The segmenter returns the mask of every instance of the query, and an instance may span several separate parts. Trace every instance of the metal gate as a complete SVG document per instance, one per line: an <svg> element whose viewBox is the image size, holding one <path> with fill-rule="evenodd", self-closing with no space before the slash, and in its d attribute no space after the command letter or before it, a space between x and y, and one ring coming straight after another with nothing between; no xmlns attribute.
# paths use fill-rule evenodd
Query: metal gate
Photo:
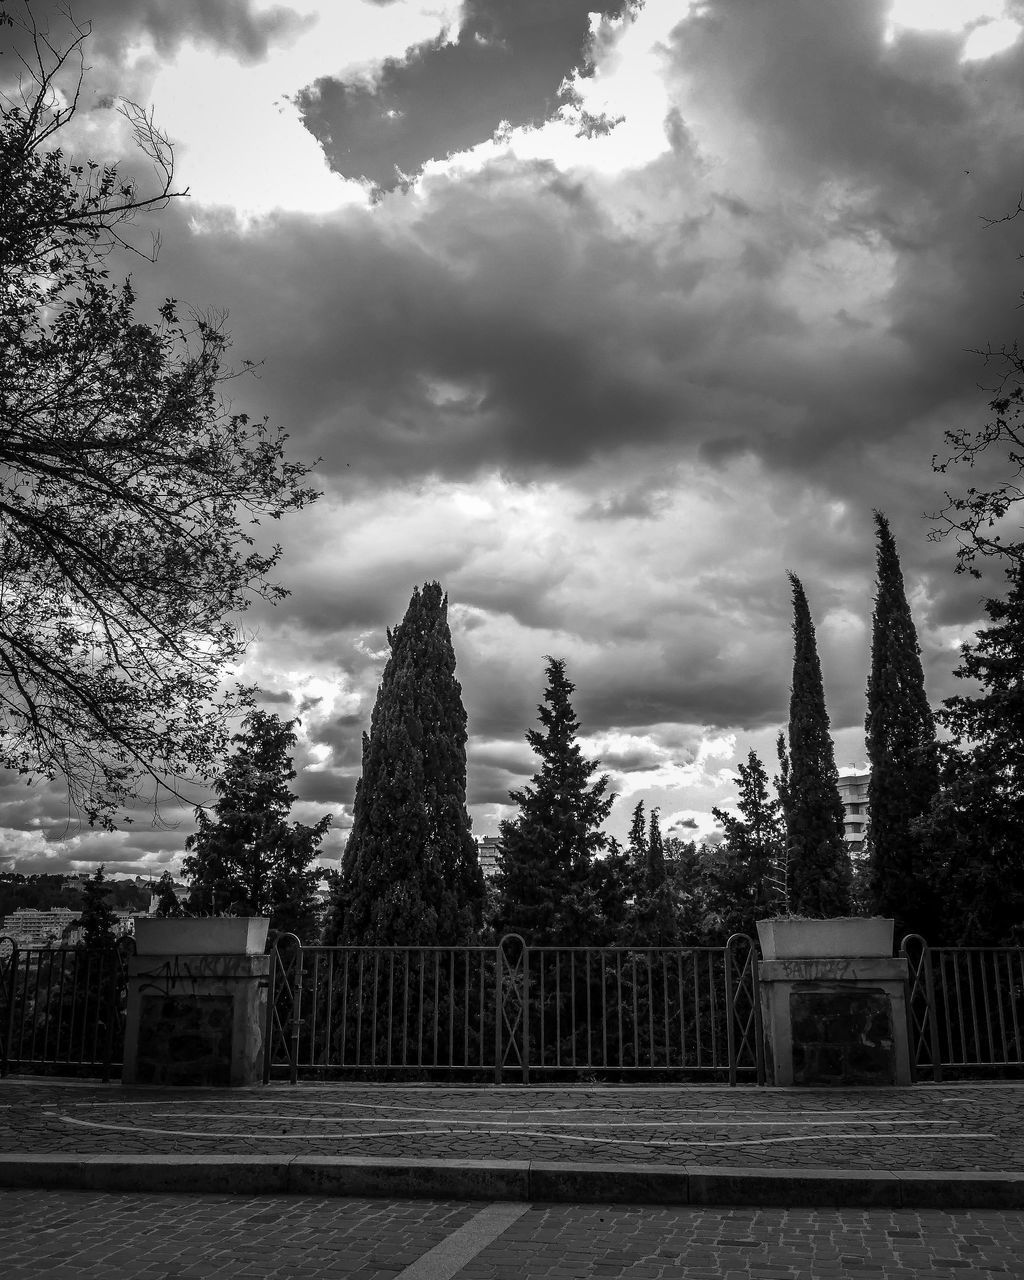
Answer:
<svg viewBox="0 0 1024 1280"><path fill-rule="evenodd" d="M923 1072L940 1082L944 1071L955 1071L958 1075L1024 1072L1024 949L1005 947L930 948L922 936L913 934L903 939L900 952L908 959L909 983L907 1006L912 1061L918 1075Z"/></svg>
<svg viewBox="0 0 1024 1280"><path fill-rule="evenodd" d="M278 939L272 954L263 1077L365 1075L512 1078L528 1084L532 1076L618 1079L718 1077L735 1084L740 1076L765 1082L755 946L747 935L733 935L722 948L531 947L513 933L492 946L434 947L307 947L291 934Z"/></svg>
<svg viewBox="0 0 1024 1280"><path fill-rule="evenodd" d="M11 937L0 937L0 1077L11 1071L101 1077L105 1082L121 1072L123 1052L126 994L126 958L132 942L91 952L79 947L22 948Z"/></svg>

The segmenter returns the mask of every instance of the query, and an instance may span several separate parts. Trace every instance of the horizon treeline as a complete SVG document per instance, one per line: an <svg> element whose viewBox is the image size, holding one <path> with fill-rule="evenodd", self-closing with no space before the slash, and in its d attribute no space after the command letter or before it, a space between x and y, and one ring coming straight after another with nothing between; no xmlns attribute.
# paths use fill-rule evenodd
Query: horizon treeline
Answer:
<svg viewBox="0 0 1024 1280"><path fill-rule="evenodd" d="M792 574L794 654L788 726L778 741L778 774L771 780L754 750L738 766L736 813L714 808L722 840L700 843L661 833L659 810L635 805L626 847L602 829L615 799L597 761L583 756L565 659L549 656L537 727L525 732L537 762L530 783L509 793L519 812L501 822L496 876L486 884L480 875L466 807L466 720L447 618L447 596L435 581L414 592L404 623L388 636L391 651L365 742L353 824L340 873L333 877L327 941L458 945L518 932L532 945L721 945L732 932L753 933L755 920L771 914L824 916L878 914L895 917L898 937L917 931L935 945L991 945L1024 943L1024 715L1019 681L1024 651L1024 594L1019 561L1010 565L1008 597L985 604L992 625L963 647L956 675L973 681L979 692L954 696L933 712L927 700L920 649L890 523L875 512L877 571L865 724L870 776L868 828L863 855L854 862L844 838L844 817L810 605L800 579Z"/></svg>

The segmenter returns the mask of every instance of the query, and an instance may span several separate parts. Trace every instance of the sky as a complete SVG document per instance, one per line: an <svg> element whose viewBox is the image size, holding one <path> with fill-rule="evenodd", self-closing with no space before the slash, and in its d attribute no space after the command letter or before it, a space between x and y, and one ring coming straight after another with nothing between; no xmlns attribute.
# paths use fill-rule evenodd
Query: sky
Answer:
<svg viewBox="0 0 1024 1280"><path fill-rule="evenodd" d="M120 97L148 105L175 144L177 185L190 193L138 229L162 237L157 263L128 262L144 319L168 296L226 315L235 358L261 361L256 376L231 383L232 402L287 429L293 456L313 461L322 500L277 527L288 599L244 615L253 637L242 673L281 716L299 716L295 818L336 815L321 863L336 866L346 839L361 748L394 627L418 584L443 583L469 725L469 805L476 834L494 834L536 762L524 738L543 694L545 655L565 658L587 753L601 762L617 798L606 829L624 836L636 801L660 808L663 830L691 839L714 836L713 807L734 804L737 764L754 748L773 772L775 739L787 716L792 660L790 570L804 581L816 625L838 765L847 772L865 765L863 723L875 567L872 510L886 512L898 542L933 704L955 692L957 653L1002 583L955 576L952 546L928 538L946 484L960 490L968 479L933 472L947 430L983 424L993 375L978 353L1019 336L1024 222L1008 220L1024 184L1024 2L1010 0L604 0L319 0L272 6L247 0L75 0L74 18L91 23L84 93L64 149L138 167L116 105ZM143 800L130 825L112 834L76 825L61 784L0 777L0 870L175 873L194 820L189 806L165 806L159 824ZM37 0L32 9L57 39L67 23Z"/></svg>

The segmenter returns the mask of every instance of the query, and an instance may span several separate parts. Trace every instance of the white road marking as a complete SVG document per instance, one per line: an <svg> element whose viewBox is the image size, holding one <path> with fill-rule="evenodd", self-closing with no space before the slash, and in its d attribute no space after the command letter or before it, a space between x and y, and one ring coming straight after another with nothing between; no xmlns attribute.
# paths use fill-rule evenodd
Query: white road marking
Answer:
<svg viewBox="0 0 1024 1280"><path fill-rule="evenodd" d="M394 1280L450 1280L477 1255L501 1236L505 1230L531 1209L530 1204L497 1202L487 1206L445 1239L399 1273Z"/></svg>
<svg viewBox="0 0 1024 1280"><path fill-rule="evenodd" d="M673 1121L669 1120L649 1121L553 1121L549 1119L539 1122L554 1128L699 1128L722 1127L815 1127L824 1127L833 1124L832 1120L805 1120L795 1117L790 1119L750 1120L735 1121L715 1118L703 1121ZM262 1119L273 1121L304 1121L310 1123L351 1123L351 1117L334 1117L315 1115L297 1115L258 1113L232 1113L221 1116L209 1115L205 1118L211 1122L220 1119L232 1122L237 1120ZM948 1124L949 1120L918 1120L904 1116L894 1119L867 1118L862 1120L843 1117L843 1124L882 1124L941 1125ZM469 1119L447 1119L444 1123L450 1126L476 1126L480 1121ZM378 1117L376 1121L382 1125L408 1124L410 1119L393 1119ZM153 1112L153 1119L175 1119L174 1113ZM436 1124L439 1118L432 1116L414 1122L425 1124ZM522 1126L526 1121L508 1121L505 1127L512 1125ZM493 1126L494 1119L484 1122Z"/></svg>
<svg viewBox="0 0 1024 1280"><path fill-rule="evenodd" d="M521 1137L527 1139L542 1137L583 1144L655 1146L672 1148L733 1147L768 1145L788 1142L829 1141L845 1139L907 1139L927 1137L931 1141L947 1139L994 1139L997 1135L981 1133L870 1133L820 1133L734 1140L693 1141L670 1139L585 1136L528 1129L485 1129L476 1130L482 1135ZM60 1115L59 1118L72 1125L109 1131L184 1137L211 1136L252 1140L292 1140L328 1139L335 1141L379 1138L383 1136L380 1132L358 1133L242 1133L226 1131L201 1135L189 1130L176 1130L145 1126L112 1124ZM458 1132L450 1128L389 1131L387 1137L452 1136Z"/></svg>

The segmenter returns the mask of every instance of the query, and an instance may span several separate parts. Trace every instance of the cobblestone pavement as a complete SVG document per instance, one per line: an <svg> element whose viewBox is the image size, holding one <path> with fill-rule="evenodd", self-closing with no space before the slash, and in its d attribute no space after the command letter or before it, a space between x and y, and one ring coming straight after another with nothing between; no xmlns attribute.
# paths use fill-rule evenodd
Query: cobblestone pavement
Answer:
<svg viewBox="0 0 1024 1280"><path fill-rule="evenodd" d="M0 1191L0 1252L5 1280L272 1280L424 1280L583 1280L618 1277L630 1280L997 1280L1015 1280L1024 1273L1024 1212L967 1211L954 1213L902 1211L660 1208L619 1205L531 1205L469 1260L449 1245L496 1206L427 1201L180 1195L123 1195L80 1192Z"/></svg>
<svg viewBox="0 0 1024 1280"><path fill-rule="evenodd" d="M0 1151L15 1153L121 1154L271 1154L463 1159L652 1163L732 1167L1024 1172L1024 1084L919 1085L911 1089L799 1090L714 1087L549 1087L513 1088L437 1086L273 1084L264 1089L222 1091L124 1090L117 1086L28 1083L11 1077L0 1083Z"/></svg>

